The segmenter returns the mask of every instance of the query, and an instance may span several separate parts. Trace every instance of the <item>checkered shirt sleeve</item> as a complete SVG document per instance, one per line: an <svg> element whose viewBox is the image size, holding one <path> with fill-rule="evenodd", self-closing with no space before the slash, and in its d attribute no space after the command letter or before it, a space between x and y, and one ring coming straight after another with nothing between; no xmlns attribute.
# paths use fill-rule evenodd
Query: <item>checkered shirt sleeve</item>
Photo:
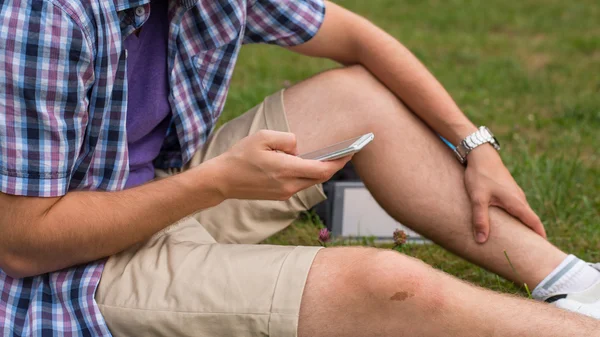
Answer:
<svg viewBox="0 0 600 337"><path fill-rule="evenodd" d="M292 46L301 44L311 39L318 31L324 19L325 11L325 5L323 0L248 0L247 21L244 39L243 43L264 43L275 44L283 46Z"/></svg>
<svg viewBox="0 0 600 337"><path fill-rule="evenodd" d="M68 188L71 173L81 148L88 118L87 93L93 81L92 50L82 31L60 8L47 1L32 1L28 6L14 6L13 10L1 11L0 19L0 95L0 192L15 195L50 197L64 195Z"/></svg>

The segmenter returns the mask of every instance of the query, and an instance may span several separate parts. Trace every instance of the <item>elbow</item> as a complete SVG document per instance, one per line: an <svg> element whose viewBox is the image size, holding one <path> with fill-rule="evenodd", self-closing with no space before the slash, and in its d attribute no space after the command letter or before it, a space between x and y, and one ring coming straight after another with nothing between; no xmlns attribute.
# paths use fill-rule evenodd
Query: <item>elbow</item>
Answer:
<svg viewBox="0 0 600 337"><path fill-rule="evenodd" d="M16 279L29 277L41 274L34 268L34 264L21 256L16 255L5 252L1 252L0 255L0 269L6 274L11 277Z"/></svg>

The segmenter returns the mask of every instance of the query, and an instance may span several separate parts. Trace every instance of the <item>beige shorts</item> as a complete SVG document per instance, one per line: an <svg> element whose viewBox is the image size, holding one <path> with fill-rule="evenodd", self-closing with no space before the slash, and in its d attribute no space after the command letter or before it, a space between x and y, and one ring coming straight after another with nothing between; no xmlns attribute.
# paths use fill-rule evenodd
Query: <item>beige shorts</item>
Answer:
<svg viewBox="0 0 600 337"><path fill-rule="evenodd" d="M303 247L256 245L261 241L291 224L301 211L308 209L325 198L320 186L314 186L299 193L287 201L262 201L228 200L213 208L201 211L165 229L143 245L139 245L112 257L107 262L96 295L96 300L109 328L114 336L237 336L297 336L298 319L302 295L307 277L314 258L320 247ZM191 162L184 170L224 152L240 139L261 129L289 131L283 104L283 91L264 99L263 103L220 128L196 154ZM159 178L179 173L182 169L156 172Z"/></svg>

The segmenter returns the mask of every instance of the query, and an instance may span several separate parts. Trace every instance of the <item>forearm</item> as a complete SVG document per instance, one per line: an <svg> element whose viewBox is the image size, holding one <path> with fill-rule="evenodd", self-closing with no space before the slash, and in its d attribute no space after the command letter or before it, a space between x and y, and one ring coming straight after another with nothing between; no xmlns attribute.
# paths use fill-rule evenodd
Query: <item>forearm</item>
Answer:
<svg viewBox="0 0 600 337"><path fill-rule="evenodd" d="M371 72L403 101L416 114L437 132L450 141L455 144L477 129L461 111L444 88L410 51L394 38L367 20L328 1L326 18L318 34L309 42L291 49L306 55L326 57L347 65L352 64L361 64Z"/></svg>
<svg viewBox="0 0 600 337"><path fill-rule="evenodd" d="M477 129L462 112L444 88L435 78L419 61L413 54L394 38L366 21L355 33L358 46L358 61L368 69L434 130L454 144L458 143L468 135Z"/></svg>
<svg viewBox="0 0 600 337"><path fill-rule="evenodd" d="M15 271L25 276L44 273L87 262L112 255L147 239L160 230L195 211L217 205L223 198L214 184L216 168L209 162L179 175L153 182L134 188L117 192L74 191L56 200L44 202L16 203L2 202L4 215L0 217L2 233L6 236L3 240L6 255L10 256ZM6 223L7 219L19 222L8 227ZM3 198L16 198L4 195Z"/></svg>

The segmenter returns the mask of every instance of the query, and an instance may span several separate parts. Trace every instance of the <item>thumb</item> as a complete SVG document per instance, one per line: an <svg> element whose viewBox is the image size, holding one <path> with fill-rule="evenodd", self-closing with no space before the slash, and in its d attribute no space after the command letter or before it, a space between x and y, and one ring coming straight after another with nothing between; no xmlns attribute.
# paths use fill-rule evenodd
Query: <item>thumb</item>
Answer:
<svg viewBox="0 0 600 337"><path fill-rule="evenodd" d="M473 231L475 241L481 244L486 242L489 236L490 227L489 222L489 196L485 195L477 195L472 197L471 203L472 201Z"/></svg>
<svg viewBox="0 0 600 337"><path fill-rule="evenodd" d="M267 130L260 130L257 134L262 140L264 145L270 150L279 151L289 154L294 155L298 154L297 146L297 142L296 135L292 133Z"/></svg>

